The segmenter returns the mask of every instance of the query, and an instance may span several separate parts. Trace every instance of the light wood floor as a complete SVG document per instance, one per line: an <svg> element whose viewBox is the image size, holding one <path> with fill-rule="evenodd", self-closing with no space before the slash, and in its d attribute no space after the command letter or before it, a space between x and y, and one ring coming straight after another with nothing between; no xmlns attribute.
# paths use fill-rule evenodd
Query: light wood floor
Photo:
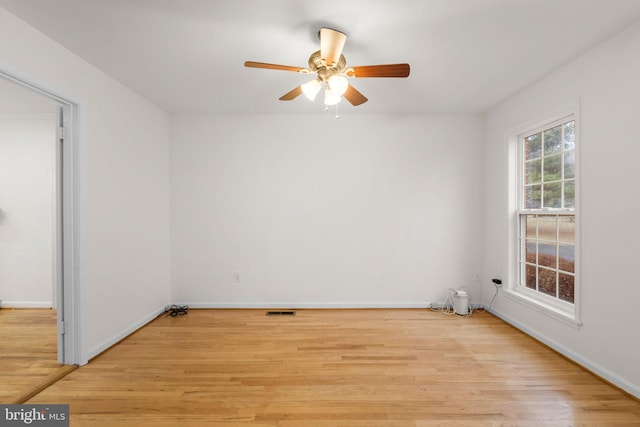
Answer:
<svg viewBox="0 0 640 427"><path fill-rule="evenodd" d="M232 426L237 425L297 427L459 426L640 426L640 403L483 311L467 318L423 310L300 310L295 317L269 317L261 310L192 310L184 317L161 317L31 399L29 403L69 403L72 426Z"/></svg>
<svg viewBox="0 0 640 427"><path fill-rule="evenodd" d="M65 368L57 362L57 330L56 311L51 309L21 309L1 308L0 313L0 403L14 403L36 386Z"/></svg>

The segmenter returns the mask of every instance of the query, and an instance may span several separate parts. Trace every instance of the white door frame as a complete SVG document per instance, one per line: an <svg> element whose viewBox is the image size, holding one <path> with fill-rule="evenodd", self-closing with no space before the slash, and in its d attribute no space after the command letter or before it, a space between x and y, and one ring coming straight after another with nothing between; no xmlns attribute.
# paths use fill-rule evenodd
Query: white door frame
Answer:
<svg viewBox="0 0 640 427"><path fill-rule="evenodd" d="M79 267L78 258L77 207L77 160L76 155L77 115L78 109L76 104L38 85L31 83L19 76L0 69L0 76L16 83L28 90L41 94L59 104L58 124L56 148L57 165L56 169L58 184L56 188L57 212L56 231L56 273L57 291L56 300L57 304L58 356L58 363L83 365L87 363L87 355L82 349L82 326L81 295L77 272Z"/></svg>

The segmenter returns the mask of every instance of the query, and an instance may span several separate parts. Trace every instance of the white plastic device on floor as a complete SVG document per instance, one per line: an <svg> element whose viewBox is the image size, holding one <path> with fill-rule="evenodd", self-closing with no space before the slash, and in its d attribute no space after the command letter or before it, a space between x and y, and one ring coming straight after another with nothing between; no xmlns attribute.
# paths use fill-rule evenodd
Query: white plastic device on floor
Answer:
<svg viewBox="0 0 640 427"><path fill-rule="evenodd" d="M454 313L460 315L469 315L468 304L468 296L465 290L456 290L452 296L452 301Z"/></svg>

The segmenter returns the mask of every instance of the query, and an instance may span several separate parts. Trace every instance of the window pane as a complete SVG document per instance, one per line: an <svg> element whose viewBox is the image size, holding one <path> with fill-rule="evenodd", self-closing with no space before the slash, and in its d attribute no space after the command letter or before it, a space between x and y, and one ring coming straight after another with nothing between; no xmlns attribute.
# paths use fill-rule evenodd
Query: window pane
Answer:
<svg viewBox="0 0 640 427"><path fill-rule="evenodd" d="M533 238L535 239L537 235L536 226L537 228L537 217L534 215L526 215L525 220L525 237L529 238Z"/></svg>
<svg viewBox="0 0 640 427"><path fill-rule="evenodd" d="M557 268L556 248L556 244L546 244L540 243L538 246L538 265L545 266L553 268Z"/></svg>
<svg viewBox="0 0 640 427"><path fill-rule="evenodd" d="M544 182L555 181L562 179L561 172L561 161L562 163L561 155L555 155L544 158Z"/></svg>
<svg viewBox="0 0 640 427"><path fill-rule="evenodd" d="M559 273L559 298L570 303L574 303L574 276L572 276L567 274Z"/></svg>
<svg viewBox="0 0 640 427"><path fill-rule="evenodd" d="M568 179L575 178L575 151L569 151L564 153L564 179Z"/></svg>
<svg viewBox="0 0 640 427"><path fill-rule="evenodd" d="M556 273L555 271L542 268L539 268L538 272L539 276L539 284L538 291L554 297L556 296Z"/></svg>
<svg viewBox="0 0 640 427"><path fill-rule="evenodd" d="M564 183L564 208L575 208L575 181L568 181Z"/></svg>
<svg viewBox="0 0 640 427"><path fill-rule="evenodd" d="M542 159L539 159L526 163L526 169L525 184L541 183Z"/></svg>
<svg viewBox="0 0 640 427"><path fill-rule="evenodd" d="M570 150L575 148L575 122L571 121L564 125L564 146L565 150Z"/></svg>
<svg viewBox="0 0 640 427"><path fill-rule="evenodd" d="M560 245L558 249L559 254L558 265L559 269L567 272L574 273L575 267L575 247L570 245Z"/></svg>
<svg viewBox="0 0 640 427"><path fill-rule="evenodd" d="M575 216L572 215L558 216L559 237L559 241L566 243L575 244Z"/></svg>
<svg viewBox="0 0 640 427"><path fill-rule="evenodd" d="M560 125L553 128L544 131L544 156L554 153L562 151L562 134L561 127Z"/></svg>
<svg viewBox="0 0 640 427"><path fill-rule="evenodd" d="M541 208L541 185L534 185L532 186L526 187L525 192L525 198L526 196L525 204L526 209L537 209Z"/></svg>
<svg viewBox="0 0 640 427"><path fill-rule="evenodd" d="M557 215L540 215L538 218L538 236L540 240L544 240L554 242L557 240Z"/></svg>
<svg viewBox="0 0 640 427"><path fill-rule="evenodd" d="M524 139L525 143L525 160L535 159L541 157L542 151L542 133L538 133L530 136Z"/></svg>
<svg viewBox="0 0 640 427"><path fill-rule="evenodd" d="M546 184L544 186L543 194L544 202L543 206L546 208L561 208L561 193L562 185L561 181L556 183Z"/></svg>
<svg viewBox="0 0 640 427"><path fill-rule="evenodd" d="M536 290L536 267L532 265L526 265L526 270L525 285L526 287L532 289Z"/></svg>
<svg viewBox="0 0 640 427"><path fill-rule="evenodd" d="M536 242L534 241L528 240L526 241L525 250L525 258L526 262L532 263L536 263Z"/></svg>

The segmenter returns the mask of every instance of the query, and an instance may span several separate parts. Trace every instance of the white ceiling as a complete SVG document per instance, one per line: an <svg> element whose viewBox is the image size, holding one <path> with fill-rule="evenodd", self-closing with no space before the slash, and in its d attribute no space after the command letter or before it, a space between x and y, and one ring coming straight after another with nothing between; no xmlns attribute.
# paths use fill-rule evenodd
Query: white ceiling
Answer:
<svg viewBox="0 0 640 427"><path fill-rule="evenodd" d="M344 51L348 66L406 62L411 63L411 75L406 79L357 79L350 82L370 99L358 108L342 102L340 112L359 113L451 112L472 113L483 112L624 28L640 19L640 0L630 0L254 0L0 0L0 5L170 113L225 112L289 113L322 111L321 99L311 103L302 96L290 102L277 101L279 97L310 77L290 72L244 68L243 61L248 60L306 67L308 56L319 47L317 32L322 25L345 31L348 36Z"/></svg>

